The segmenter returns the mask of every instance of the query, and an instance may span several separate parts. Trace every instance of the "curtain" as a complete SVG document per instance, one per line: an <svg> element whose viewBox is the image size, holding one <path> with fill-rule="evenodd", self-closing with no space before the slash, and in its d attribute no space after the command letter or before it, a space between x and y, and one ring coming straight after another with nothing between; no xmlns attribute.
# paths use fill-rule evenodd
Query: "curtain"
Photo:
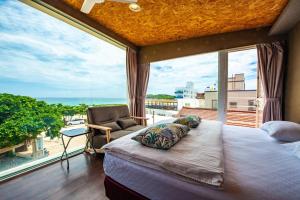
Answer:
<svg viewBox="0 0 300 200"><path fill-rule="evenodd" d="M138 67L137 58L137 52L131 49L132 48L127 48L126 51L126 65L127 83L128 90L129 104L129 109L130 113L132 116L136 116L137 113L136 108L136 92Z"/></svg>
<svg viewBox="0 0 300 200"><path fill-rule="evenodd" d="M150 63L140 64L138 62L138 53L130 48L127 48L126 53L126 66L128 91L129 101L129 110L131 115L134 116L141 117L145 117L146 113L145 112L145 98L147 90L150 71ZM137 120L140 122L141 124L141 120Z"/></svg>
<svg viewBox="0 0 300 200"><path fill-rule="evenodd" d="M284 42L275 42L270 44L261 44L257 45L258 57L258 70L262 85L265 96L265 105L263 111L263 123L269 121L278 120L282 120L282 107L283 91L284 69L285 53L284 46Z"/></svg>
<svg viewBox="0 0 300 200"><path fill-rule="evenodd" d="M137 85L137 89L136 93L137 97L136 101L137 105L137 116L145 117L146 116L145 109L145 99L147 91L148 84L150 71L150 63L147 63L139 65L138 72Z"/></svg>

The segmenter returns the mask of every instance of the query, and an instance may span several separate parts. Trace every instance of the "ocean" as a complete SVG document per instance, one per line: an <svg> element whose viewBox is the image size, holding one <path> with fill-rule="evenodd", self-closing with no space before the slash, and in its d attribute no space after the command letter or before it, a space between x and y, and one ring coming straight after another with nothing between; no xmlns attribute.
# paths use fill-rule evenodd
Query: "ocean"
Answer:
<svg viewBox="0 0 300 200"><path fill-rule="evenodd" d="M125 98L89 98L85 97L81 98L69 98L51 97L45 97L41 98L36 98L37 100L44 101L49 104L58 104L60 103L64 105L68 105L72 106L82 104L90 105L109 104L127 104L128 102L129 101Z"/></svg>

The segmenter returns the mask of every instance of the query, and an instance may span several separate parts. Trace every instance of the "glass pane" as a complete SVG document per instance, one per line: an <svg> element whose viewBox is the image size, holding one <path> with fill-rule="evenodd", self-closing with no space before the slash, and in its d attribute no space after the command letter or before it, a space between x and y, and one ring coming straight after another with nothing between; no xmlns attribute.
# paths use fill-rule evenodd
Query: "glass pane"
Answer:
<svg viewBox="0 0 300 200"><path fill-rule="evenodd" d="M127 104L126 86L125 51L45 14L18 1L2 1L0 5L0 72L0 173L18 166L35 161L59 156L63 153L63 148L59 133L61 130L85 127L87 107L92 105L115 104ZM71 151L84 148L86 141L85 135L73 138L67 150Z"/></svg>
<svg viewBox="0 0 300 200"><path fill-rule="evenodd" d="M251 127L256 127L258 118L257 113L257 81L257 51L258 50L254 49L232 52L228 53L228 76L227 113L227 124L231 125Z"/></svg>
<svg viewBox="0 0 300 200"><path fill-rule="evenodd" d="M210 53L208 54L204 54L174 59L151 63L150 77L147 94L146 107L147 114L150 119L148 123L151 124L164 119L188 115L197 115L205 119L217 119L217 107L218 93L217 89L218 77L218 53Z"/></svg>

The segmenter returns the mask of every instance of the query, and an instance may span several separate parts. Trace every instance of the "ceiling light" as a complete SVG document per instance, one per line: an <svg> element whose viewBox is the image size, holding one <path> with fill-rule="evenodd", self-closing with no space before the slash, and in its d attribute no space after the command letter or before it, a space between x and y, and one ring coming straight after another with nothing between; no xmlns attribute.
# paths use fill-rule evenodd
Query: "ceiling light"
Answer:
<svg viewBox="0 0 300 200"><path fill-rule="evenodd" d="M134 3L130 3L129 5L129 9L134 12L138 12L141 11L141 8L138 4Z"/></svg>

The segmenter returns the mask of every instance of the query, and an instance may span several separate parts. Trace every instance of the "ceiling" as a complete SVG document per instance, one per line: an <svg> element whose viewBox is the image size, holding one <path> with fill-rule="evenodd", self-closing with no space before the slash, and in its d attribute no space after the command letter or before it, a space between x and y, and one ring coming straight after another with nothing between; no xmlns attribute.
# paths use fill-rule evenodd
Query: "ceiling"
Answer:
<svg viewBox="0 0 300 200"><path fill-rule="evenodd" d="M110 30L138 46L144 46L197 37L249 29L268 26L273 24L289 0L195 0L138 0L138 4L141 6L142 10L136 13L129 10L128 4L108 1L102 4L96 4L88 16ZM75 9L80 10L83 0L64 0L64 2Z"/></svg>

